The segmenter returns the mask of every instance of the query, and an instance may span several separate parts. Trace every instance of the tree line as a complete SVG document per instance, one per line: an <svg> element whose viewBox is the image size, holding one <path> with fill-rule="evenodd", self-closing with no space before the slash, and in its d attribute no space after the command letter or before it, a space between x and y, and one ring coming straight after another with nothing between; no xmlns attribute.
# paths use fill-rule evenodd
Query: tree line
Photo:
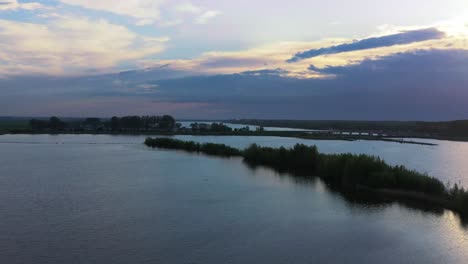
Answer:
<svg viewBox="0 0 468 264"><path fill-rule="evenodd" d="M120 118L115 116L110 119L110 126L112 130L129 129L133 129L137 130L144 129L148 130L151 129L173 129L176 125L176 120L172 116L168 115L161 116L125 116Z"/></svg>
<svg viewBox="0 0 468 264"><path fill-rule="evenodd" d="M176 126L176 121L171 115L165 115L161 116L131 116L117 117L115 116L109 119L104 119L92 117L83 119L71 119L64 121L59 118L54 116L48 119L31 119L29 122L30 129L34 131L114 131L122 131L161 130L173 130Z"/></svg>

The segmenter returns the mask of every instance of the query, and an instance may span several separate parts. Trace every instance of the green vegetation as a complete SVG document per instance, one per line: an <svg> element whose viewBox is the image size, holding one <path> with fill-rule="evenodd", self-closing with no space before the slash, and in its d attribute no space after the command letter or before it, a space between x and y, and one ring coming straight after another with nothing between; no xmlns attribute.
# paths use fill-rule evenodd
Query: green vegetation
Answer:
<svg viewBox="0 0 468 264"><path fill-rule="evenodd" d="M28 129L28 121L27 119L15 118L0 118L0 134L7 133L9 133L17 131L21 131L27 129Z"/></svg>
<svg viewBox="0 0 468 264"><path fill-rule="evenodd" d="M243 157L246 162L252 165L262 165L270 167L282 172L288 172L299 175L307 175L310 173L316 174L318 164L319 154L315 146L311 147L301 144L297 144L291 149L287 149L283 147L279 148L261 147L255 144L253 144L242 152Z"/></svg>
<svg viewBox="0 0 468 264"><path fill-rule="evenodd" d="M136 131L159 130L170 130L174 129L176 125L176 121L172 116L168 115L161 116L125 116L120 118L115 116L111 118L109 126L112 131L120 131L131 130Z"/></svg>
<svg viewBox="0 0 468 264"><path fill-rule="evenodd" d="M215 122L211 124L201 123L191 123L190 126L192 132L232 132L233 130L232 128L222 123L217 123Z"/></svg>
<svg viewBox="0 0 468 264"><path fill-rule="evenodd" d="M280 148L261 147L255 144L242 151L222 144L198 143L167 138L147 138L144 143L150 147L154 147L183 150L187 151L227 157L236 156L243 157L244 161L252 166L260 165L270 167L281 172L288 172L294 175L304 177L318 177L332 187L343 190L360 190L364 189L376 191L398 191L406 197L417 197L425 202L432 203L439 206L444 206L458 212L463 215L468 215L468 192L456 185L451 188L447 187L438 179L407 169L402 166L390 166L380 159L375 157L365 155L339 154L330 155L319 153L316 147L299 144L290 149ZM408 194L420 194L418 195L406 195Z"/></svg>
<svg viewBox="0 0 468 264"><path fill-rule="evenodd" d="M340 154L332 155L320 155L319 169L318 174L327 182L335 186L343 188L355 188L359 186L363 186L374 189L394 189L420 192L428 194L442 195L445 194L445 187L443 183L437 179L408 169L402 166L390 166L380 159L372 156L364 155Z"/></svg>
<svg viewBox="0 0 468 264"><path fill-rule="evenodd" d="M250 131L249 127L247 126L240 128L236 128L234 129L225 124L221 123L214 122L210 124L206 123L200 123L196 122L190 124L190 128L182 128L181 131L183 132L187 132L199 134L204 134L208 133L217 134L235 134L245 132L249 133ZM257 131L259 132L263 132L263 130L258 129Z"/></svg>
<svg viewBox="0 0 468 264"><path fill-rule="evenodd" d="M34 119L30 120L29 124L30 128L34 131L39 131L48 129L54 131L60 131L65 129L67 125L66 123L61 120L57 117L53 116L48 120L40 120Z"/></svg>
<svg viewBox="0 0 468 264"><path fill-rule="evenodd" d="M266 131L261 125L254 130L252 130L247 126L234 129L222 123L193 123L188 127L183 127L171 116L166 115L162 116L135 116L113 117L109 119L103 119L94 117L86 118L72 118L60 119L56 117L48 118L36 118L28 121L24 118L0 118L0 133L10 133L19 134L23 133L32 134L47 134L51 133L72 134L135 134L158 135L174 135L225 136L263 136L286 137L319 140L344 140L348 141L361 140L379 140L399 143L429 145L436 145L431 143L419 142L395 139L372 135L347 135L325 131L306 132L302 131Z"/></svg>
<svg viewBox="0 0 468 264"><path fill-rule="evenodd" d="M243 151L243 156L246 162L253 164L265 165L279 170L307 176L313 176L318 175L326 182L335 187L349 189L354 189L361 186L376 189L394 189L414 191L438 195L445 193L445 186L438 180L407 169L402 166L392 167L380 159L375 157L366 155L338 154L331 155L319 154L315 146L310 147L300 144L295 145L292 149L263 147L260 147L255 144Z"/></svg>
<svg viewBox="0 0 468 264"><path fill-rule="evenodd" d="M178 125L173 117L168 115L161 116L135 116L113 117L110 119L104 119L93 117L83 119L77 118L71 118L61 119L55 116L48 118L34 118L29 120L22 118L4 118L0 119L0 133L145 133L149 132L164 133L172 133Z"/></svg>
<svg viewBox="0 0 468 264"><path fill-rule="evenodd" d="M149 146L154 147L169 149L175 149L184 150L190 152L202 153L210 155L228 157L235 156L239 156L242 154L238 149L227 146L228 145L220 144L206 143L202 144L191 141L186 141L176 140L168 138L147 138L144 143Z"/></svg>

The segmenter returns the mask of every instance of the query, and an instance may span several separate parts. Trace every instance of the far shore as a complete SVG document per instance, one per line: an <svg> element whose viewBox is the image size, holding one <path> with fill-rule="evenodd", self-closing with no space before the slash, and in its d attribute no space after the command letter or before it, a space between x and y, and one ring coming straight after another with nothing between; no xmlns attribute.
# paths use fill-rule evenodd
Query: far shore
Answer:
<svg viewBox="0 0 468 264"><path fill-rule="evenodd" d="M381 141L405 144L410 144L431 146L435 146L438 144L420 141L404 139L402 138L398 139L380 136L354 135L340 135L322 132L324 133L315 132L313 133L301 131L252 131L210 132L184 132L162 131L78 131L41 131L19 130L8 133L4 133L0 135L11 134L18 134L41 135L47 134L56 135L60 134L69 135L79 135L83 134L90 135L133 135L164 136L186 135L189 136L260 136L281 137L298 138L308 140L331 140L354 141L362 140L373 141Z"/></svg>
<svg viewBox="0 0 468 264"><path fill-rule="evenodd" d="M61 118L54 116L47 118L40 118L0 117L0 134L105 134L114 135L118 134L125 135L183 135L206 136L271 136L297 138L315 140L333 140L354 141L358 140L383 141L405 144L414 144L431 146L438 145L424 140L430 139L468 142L468 120L445 121L441 122L411 121L355 121L333 120L268 120L252 119L188 121L179 122L171 115L146 115L144 116L127 116L107 118L90 117L86 118Z"/></svg>

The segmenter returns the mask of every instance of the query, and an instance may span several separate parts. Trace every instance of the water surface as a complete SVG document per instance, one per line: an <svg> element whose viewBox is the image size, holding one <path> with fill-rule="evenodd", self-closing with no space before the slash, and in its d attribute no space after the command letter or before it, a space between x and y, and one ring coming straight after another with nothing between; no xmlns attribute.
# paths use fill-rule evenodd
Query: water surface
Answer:
<svg viewBox="0 0 468 264"><path fill-rule="evenodd" d="M145 137L72 135L49 136L7 135L0 138L0 167L0 263L226 263L468 263L468 230L462 227L457 216L446 210L424 211L397 204L374 204L350 202L339 194L330 191L318 181L300 181L267 169L251 169L239 159L224 159L188 154L183 152L148 149L141 143ZM443 155L434 150L465 151L464 145L454 149L441 145L435 148L382 142L340 142L322 141L317 143L322 151L350 150L373 151L399 160L419 159L437 160L430 155ZM242 147L254 142L275 146L282 145L289 146L302 140L264 137L182 137L186 139L220 142Z"/></svg>
<svg viewBox="0 0 468 264"><path fill-rule="evenodd" d="M264 127L265 132L266 131L316 131L318 130L314 130L295 128L273 127ZM248 127L250 131L255 131L259 126L248 125L242 124L237 124L222 122L225 125L234 129L240 129L246 127ZM207 124L209 125L213 123L213 121L182 121L178 123L181 123L182 127L190 128L190 124L195 123L203 124Z"/></svg>

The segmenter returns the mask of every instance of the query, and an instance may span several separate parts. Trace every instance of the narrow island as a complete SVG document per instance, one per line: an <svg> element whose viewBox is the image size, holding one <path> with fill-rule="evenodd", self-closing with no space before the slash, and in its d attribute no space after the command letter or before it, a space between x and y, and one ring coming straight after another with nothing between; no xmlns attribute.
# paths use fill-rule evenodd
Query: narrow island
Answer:
<svg viewBox="0 0 468 264"><path fill-rule="evenodd" d="M223 144L203 143L166 138L147 138L144 143L148 146L154 148L172 149L223 157L240 157L248 164L252 166L263 166L271 168L279 172L285 172L294 177L303 177L307 178L318 177L329 186L340 191L347 191L371 192L393 200L404 200L418 202L427 205L449 209L458 213L463 217L468 217L468 191L456 184L452 186L446 186L439 179L408 169L403 166L393 166L389 165L379 158L366 155L342 154L327 154L319 153L316 146L308 146L301 144L297 144L291 149L283 147L279 148L263 147L254 144L243 150L231 147Z"/></svg>

